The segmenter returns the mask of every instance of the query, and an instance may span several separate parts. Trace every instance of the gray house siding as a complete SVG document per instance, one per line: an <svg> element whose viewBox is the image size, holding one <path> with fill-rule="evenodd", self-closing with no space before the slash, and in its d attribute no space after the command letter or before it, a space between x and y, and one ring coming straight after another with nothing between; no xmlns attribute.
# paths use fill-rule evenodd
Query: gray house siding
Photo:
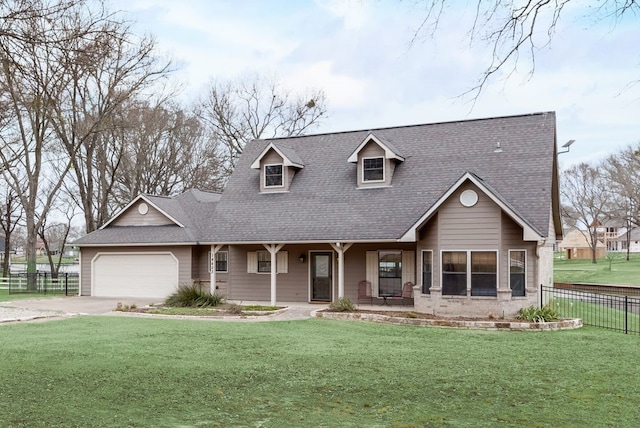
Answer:
<svg viewBox="0 0 640 428"><path fill-rule="evenodd" d="M192 254L191 247L187 246L182 247L178 246L155 246L133 247L126 247L122 246L117 248L103 247L83 247L80 270L81 279L81 295L90 297L91 293L92 267L91 262L98 253L124 254L129 253L160 252L170 252L175 256L178 261L178 284L184 284L191 283L192 266L191 257Z"/></svg>
<svg viewBox="0 0 640 428"><path fill-rule="evenodd" d="M140 200L133 205L125 212L120 215L111 225L116 226L154 226L175 224L165 215L147 203L148 207L148 211L145 215L139 213L138 208L144 201Z"/></svg>
<svg viewBox="0 0 640 428"><path fill-rule="evenodd" d="M491 313L495 316L513 316L521 306L535 305L537 297L537 259L535 254L537 242L523 241L523 229L502 211L500 207L481 191L471 184L462 186L443 203L436 214L420 231L417 249L419 267L417 271L421 273L421 250L433 250L433 272L431 294L415 293L418 297L415 301L416 310L443 315L452 315L464 313L470 316L486 316ZM497 251L497 296L478 297L442 295L442 278L441 255L442 250L463 251ZM526 250L526 296L512 298L509 279L509 250ZM467 208L460 203L460 194L467 189L474 190L478 196L478 202L473 206ZM423 283L420 275L419 284Z"/></svg>

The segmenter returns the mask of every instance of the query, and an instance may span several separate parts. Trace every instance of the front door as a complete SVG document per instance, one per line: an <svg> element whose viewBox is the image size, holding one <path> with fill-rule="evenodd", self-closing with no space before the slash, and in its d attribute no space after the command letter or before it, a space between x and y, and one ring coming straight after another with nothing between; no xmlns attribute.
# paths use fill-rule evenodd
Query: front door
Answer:
<svg viewBox="0 0 640 428"><path fill-rule="evenodd" d="M331 252L315 252L311 254L311 261L310 266L311 272L310 276L311 296L311 301L322 302L331 302L332 286L332 267L333 253Z"/></svg>

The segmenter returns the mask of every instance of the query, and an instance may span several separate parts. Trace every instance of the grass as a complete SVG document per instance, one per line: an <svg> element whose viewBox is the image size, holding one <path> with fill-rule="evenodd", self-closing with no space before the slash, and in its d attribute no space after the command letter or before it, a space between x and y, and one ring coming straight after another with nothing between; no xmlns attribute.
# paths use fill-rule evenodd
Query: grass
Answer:
<svg viewBox="0 0 640 428"><path fill-rule="evenodd" d="M626 328L630 331L635 332L640 332L640 315L633 312L638 306L630 307L628 312L600 304L591 303L578 300L560 297L554 299L548 304L552 307L564 318L578 318L582 319L584 325L597 326L622 331Z"/></svg>
<svg viewBox="0 0 640 428"><path fill-rule="evenodd" d="M571 331L538 333L456 330L315 319L304 321L257 323L236 323L103 317L80 317L67 320L0 326L3 343L0 354L0 427L112 427L341 426L345 427L502 426L548 427L569 426L635 426L640 415L640 380L637 376L638 337L589 328Z"/></svg>
<svg viewBox="0 0 640 428"><path fill-rule="evenodd" d="M9 301L24 299L34 299L47 298L60 297L65 295L63 294L54 294L48 293L50 294L36 293L25 293L9 294L8 289L0 289L0 302L4 302Z"/></svg>
<svg viewBox="0 0 640 428"><path fill-rule="evenodd" d="M554 282L572 282L602 284L640 285L640 254L632 254L629 261L626 260L626 254L619 254L611 253L610 259L604 258L598 259L596 265L589 260L574 259L568 260L557 253L554 259Z"/></svg>

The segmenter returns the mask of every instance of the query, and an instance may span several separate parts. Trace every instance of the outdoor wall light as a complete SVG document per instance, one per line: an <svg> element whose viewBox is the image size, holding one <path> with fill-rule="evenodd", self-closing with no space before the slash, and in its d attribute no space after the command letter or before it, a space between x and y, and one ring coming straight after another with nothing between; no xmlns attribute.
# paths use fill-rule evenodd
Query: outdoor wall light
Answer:
<svg viewBox="0 0 640 428"><path fill-rule="evenodd" d="M301 255L300 253L299 259L300 263L304 263L306 259L306 255L303 253Z"/></svg>

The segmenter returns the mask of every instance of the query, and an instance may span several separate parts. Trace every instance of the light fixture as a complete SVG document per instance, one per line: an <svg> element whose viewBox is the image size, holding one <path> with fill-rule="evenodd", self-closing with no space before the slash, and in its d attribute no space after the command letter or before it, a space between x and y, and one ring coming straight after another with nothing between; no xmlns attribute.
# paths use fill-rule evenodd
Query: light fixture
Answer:
<svg viewBox="0 0 640 428"><path fill-rule="evenodd" d="M571 139L561 146L561 147L566 150L560 150L557 154L557 155L569 152L570 150L570 146L576 141L573 139Z"/></svg>
<svg viewBox="0 0 640 428"><path fill-rule="evenodd" d="M300 263L304 263L306 259L306 255L303 253L301 253L299 257L299 259Z"/></svg>
<svg viewBox="0 0 640 428"><path fill-rule="evenodd" d="M501 147L501 143L499 142L496 143L496 148L494 149L494 153L501 153L502 151Z"/></svg>

